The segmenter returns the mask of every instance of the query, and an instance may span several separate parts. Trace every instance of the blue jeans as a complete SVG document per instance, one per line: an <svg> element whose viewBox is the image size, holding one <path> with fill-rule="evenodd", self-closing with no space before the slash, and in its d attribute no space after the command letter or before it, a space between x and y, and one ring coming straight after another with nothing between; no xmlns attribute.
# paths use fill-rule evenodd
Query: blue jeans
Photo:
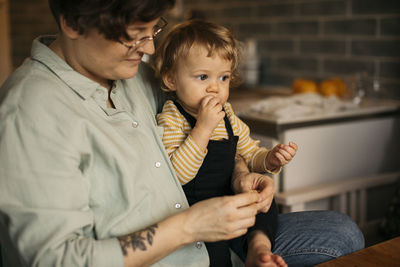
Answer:
<svg viewBox="0 0 400 267"><path fill-rule="evenodd" d="M313 266L318 264L353 252L364 248L364 237L357 225L346 215L335 211L307 211L305 212L298 212L282 214L278 215L278 226L273 253L281 255L289 267L296 266ZM243 249L236 247L232 247L239 257L245 260Z"/></svg>

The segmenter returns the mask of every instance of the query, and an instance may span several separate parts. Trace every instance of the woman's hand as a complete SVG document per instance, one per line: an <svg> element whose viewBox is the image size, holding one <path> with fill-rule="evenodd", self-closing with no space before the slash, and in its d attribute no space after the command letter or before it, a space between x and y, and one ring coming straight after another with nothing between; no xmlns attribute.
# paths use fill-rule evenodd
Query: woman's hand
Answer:
<svg viewBox="0 0 400 267"><path fill-rule="evenodd" d="M257 203L259 202L259 194L255 192L250 192L231 196L219 197L201 201L197 203L184 212L186 217L182 225L184 232L193 237L192 241L200 241L211 242L231 239L242 235L246 233L248 228L254 225L258 207Z"/></svg>
<svg viewBox="0 0 400 267"><path fill-rule="evenodd" d="M232 189L235 194L254 191L258 192L260 199L257 205L258 211L266 213L269 209L273 199L274 191L274 184L273 180L269 177L258 173L254 173L250 172L244 160L238 153L235 157L235 166L232 177Z"/></svg>
<svg viewBox="0 0 400 267"><path fill-rule="evenodd" d="M260 197L260 201L261 202L257 203L258 211L266 213L269 209L273 199L274 195L274 180L267 176L257 173L247 173L243 172L233 179L232 186L234 193L239 193L255 191L259 193Z"/></svg>

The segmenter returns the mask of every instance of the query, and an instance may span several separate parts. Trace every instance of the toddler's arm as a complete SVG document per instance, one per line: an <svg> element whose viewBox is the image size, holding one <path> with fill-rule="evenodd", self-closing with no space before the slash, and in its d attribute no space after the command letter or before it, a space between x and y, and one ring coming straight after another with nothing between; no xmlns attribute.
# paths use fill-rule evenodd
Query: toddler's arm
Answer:
<svg viewBox="0 0 400 267"><path fill-rule="evenodd" d="M263 173L268 172L272 174L276 174L279 173L283 164L278 166L273 161L271 165L270 163L265 160L275 154L271 151L264 147L259 147L259 141L252 139L250 135L250 129L239 117L235 115L232 108L229 103L225 108L225 109L231 121L232 126L235 135L239 137L237 148L237 153L243 157L249 168L252 172ZM297 151L297 145L295 149ZM291 150L290 153L294 153Z"/></svg>
<svg viewBox="0 0 400 267"><path fill-rule="evenodd" d="M185 124L185 120L171 100L167 101L164 105L162 113L157 115L157 123L164 128L163 138L163 142L179 180L182 185L187 183L195 177L207 153L207 146L212 132L218 123L214 127L215 121L222 119L225 113L222 111L222 107L215 108L216 104L214 101L202 101L205 107L199 111L199 116L197 116L197 122L195 127L191 130L189 125ZM216 118L210 119L209 117L214 115L209 112L210 107L219 114Z"/></svg>

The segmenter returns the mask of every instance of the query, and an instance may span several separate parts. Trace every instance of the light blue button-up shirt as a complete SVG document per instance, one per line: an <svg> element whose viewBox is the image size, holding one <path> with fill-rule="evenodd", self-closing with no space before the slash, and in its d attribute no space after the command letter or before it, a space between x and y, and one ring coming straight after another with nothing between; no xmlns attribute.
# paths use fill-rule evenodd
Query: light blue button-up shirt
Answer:
<svg viewBox="0 0 400 267"><path fill-rule="evenodd" d="M143 229L187 208L187 202L179 182L176 178L161 140L162 129L155 124L156 101L149 84L142 79L144 66L140 66L140 71L133 79L116 81L110 95L116 109L106 108L107 89L76 72L46 45L54 39L48 37L35 40L32 49L32 56L1 86L0 129L0 240L5 266L31 265L36 266L123 266L123 258L120 246L116 237ZM193 243L172 253L154 266L208 266L208 256L204 246Z"/></svg>

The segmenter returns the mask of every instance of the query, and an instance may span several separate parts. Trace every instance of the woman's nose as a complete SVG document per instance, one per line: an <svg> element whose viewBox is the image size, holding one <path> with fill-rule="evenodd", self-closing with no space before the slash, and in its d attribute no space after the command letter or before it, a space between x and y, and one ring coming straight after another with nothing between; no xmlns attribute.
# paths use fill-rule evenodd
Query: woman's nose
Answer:
<svg viewBox="0 0 400 267"><path fill-rule="evenodd" d="M155 49L154 42L153 40L149 40L147 41L136 50L139 51L149 55L151 55L155 53Z"/></svg>

